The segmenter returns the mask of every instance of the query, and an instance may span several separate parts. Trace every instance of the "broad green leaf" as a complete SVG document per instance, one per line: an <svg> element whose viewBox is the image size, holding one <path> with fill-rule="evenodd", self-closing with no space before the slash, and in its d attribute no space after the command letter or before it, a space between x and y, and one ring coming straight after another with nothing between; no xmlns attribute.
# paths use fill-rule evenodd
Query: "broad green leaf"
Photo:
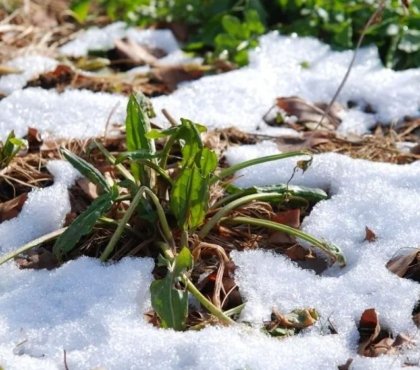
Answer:
<svg viewBox="0 0 420 370"><path fill-rule="evenodd" d="M186 229L194 229L202 224L205 217L208 205L209 183L208 178L202 176L198 167L194 165L192 168L185 168L177 179L172 189L170 202L171 210L177 220L179 227Z"/></svg>
<svg viewBox="0 0 420 370"><path fill-rule="evenodd" d="M195 162L198 154L201 150L203 146L200 135L200 132L197 127L192 121L185 119L181 119L181 125L180 130L178 135L178 139L182 141L182 160L181 167L183 168L192 166Z"/></svg>
<svg viewBox="0 0 420 370"><path fill-rule="evenodd" d="M131 95L127 106L126 129L126 143L128 151L132 151L143 150L147 151L151 154L155 153L154 141L148 138L147 134L150 130L150 124L148 116L142 109L135 95ZM141 164L135 163L131 163L131 169L134 177L138 180L140 180L143 185L148 185L148 178L149 178L147 170Z"/></svg>
<svg viewBox="0 0 420 370"><path fill-rule="evenodd" d="M141 149L135 151L125 152L121 153L117 158L115 163L118 164L122 162L126 159L132 160L147 159L153 159L159 157L159 153L152 153L147 150Z"/></svg>
<svg viewBox="0 0 420 370"><path fill-rule="evenodd" d="M212 175L216 168L217 168L218 160L217 156L215 152L207 148L203 148L202 153L201 151L200 165L200 169L203 176L208 176Z"/></svg>
<svg viewBox="0 0 420 370"><path fill-rule="evenodd" d="M182 274L187 270L192 269L192 257L188 248L184 247L177 256L173 264L169 270L165 278L152 282L150 289L151 295L151 299L153 308L160 318L162 323L162 327L167 328L172 328L176 330L182 330L185 328L185 324L188 313L188 293L185 289L181 289L179 284L182 280Z"/></svg>
<svg viewBox="0 0 420 370"><path fill-rule="evenodd" d="M105 178L99 170L98 170L92 165L67 149L61 147L60 151L67 161L84 176L96 185L100 186L103 190L108 192L110 191L110 187Z"/></svg>
<svg viewBox="0 0 420 370"><path fill-rule="evenodd" d="M90 233L98 220L98 219L109 211L118 194L117 188L112 188L110 191L105 193L93 201L91 205L81 214L76 219L68 228L57 240L53 248L53 252L57 259L61 260L63 256L71 252L79 241L81 237Z"/></svg>

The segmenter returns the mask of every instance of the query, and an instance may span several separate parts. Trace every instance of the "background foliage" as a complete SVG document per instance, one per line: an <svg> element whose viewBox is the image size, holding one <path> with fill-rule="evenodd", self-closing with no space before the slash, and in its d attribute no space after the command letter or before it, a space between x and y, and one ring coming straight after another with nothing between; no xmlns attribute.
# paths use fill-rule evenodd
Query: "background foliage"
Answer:
<svg viewBox="0 0 420 370"><path fill-rule="evenodd" d="M213 57L229 59L242 66L247 63L247 49L257 46L257 37L269 29L277 29L286 34L296 33L301 36L314 36L328 43L336 49L345 49L354 47L364 25L378 6L379 1L371 0L341 0L335 1L325 0L112 0L97 0L95 4L105 11L111 19L124 19L129 22L145 26L159 22L180 22L189 26L189 35L186 49L200 52L211 51ZM399 0L389 0L381 18L369 29L364 44L377 44L382 59L387 66L399 69L418 67L420 63L420 0L412 0L408 10ZM75 0L72 6L81 21L86 17L94 2L90 0Z"/></svg>

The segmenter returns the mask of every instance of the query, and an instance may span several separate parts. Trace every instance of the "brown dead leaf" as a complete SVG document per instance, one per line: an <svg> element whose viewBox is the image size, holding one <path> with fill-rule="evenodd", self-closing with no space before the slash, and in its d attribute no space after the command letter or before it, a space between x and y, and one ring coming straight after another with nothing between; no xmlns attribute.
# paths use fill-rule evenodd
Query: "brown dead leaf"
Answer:
<svg viewBox="0 0 420 370"><path fill-rule="evenodd" d="M81 178L76 181L77 184L88 197L92 200L96 199L98 196L97 186L90 181L85 178Z"/></svg>
<svg viewBox="0 0 420 370"><path fill-rule="evenodd" d="M273 215L271 220L278 223L284 224L291 227L295 228L299 228L300 224L300 208L295 208L297 209L290 209L282 212L278 212Z"/></svg>
<svg viewBox="0 0 420 370"><path fill-rule="evenodd" d="M387 263L386 267L392 272L398 276L403 278L407 278L415 281L420 282L420 248L406 248L403 249Z"/></svg>
<svg viewBox="0 0 420 370"><path fill-rule="evenodd" d="M20 269L45 269L50 270L56 268L59 264L59 263L55 256L49 251L41 247L34 251L29 254L26 258L22 257L17 258L16 261Z"/></svg>
<svg viewBox="0 0 420 370"><path fill-rule="evenodd" d="M392 338L391 334L380 326L379 320L376 311L372 308L364 311L361 317L358 328L360 336L358 354L367 357L377 357L386 354L397 354L402 346L412 342L409 338L402 334L398 334L396 338Z"/></svg>
<svg viewBox="0 0 420 370"><path fill-rule="evenodd" d="M371 308L364 311L361 317L358 328L360 336L359 346L358 353L360 355L367 356L367 353L369 353L368 349L379 335L381 329L379 323L378 317L375 309Z"/></svg>
<svg viewBox="0 0 420 370"><path fill-rule="evenodd" d="M174 91L180 82L189 81L197 79L203 76L204 72L200 65L189 65L184 65L162 66L155 67L152 71L153 76L160 81L161 81L168 87L169 91Z"/></svg>
<svg viewBox="0 0 420 370"><path fill-rule="evenodd" d="M293 261L300 261L305 260L309 257L307 256L312 256L313 259L313 257L308 250L297 244L294 245L286 249L285 254Z"/></svg>
<svg viewBox="0 0 420 370"><path fill-rule="evenodd" d="M365 229L365 239L363 240L370 242L368 243L375 242L377 240L377 236L376 235L371 229L366 226Z"/></svg>
<svg viewBox="0 0 420 370"><path fill-rule="evenodd" d="M18 196L8 201L1 203L0 204L0 222L2 222L8 220L17 216L21 210L24 204L27 199L28 195L27 193L23 193Z"/></svg>
<svg viewBox="0 0 420 370"><path fill-rule="evenodd" d="M59 64L53 71L47 72L40 75L36 78L32 80L27 83L27 87L40 87L46 89L56 88L62 85L66 86L70 84L75 76L75 73L72 68L68 66L63 64Z"/></svg>
<svg viewBox="0 0 420 370"><path fill-rule="evenodd" d="M314 104L301 98L296 96L290 97L283 97L275 99L277 107L284 111L287 115L296 117L298 123L300 123L310 130L312 130L316 127L333 130L338 126L341 121L336 113L338 106L333 107L330 111L324 118L321 124L319 124L320 120L324 116L326 107L325 104Z"/></svg>
<svg viewBox="0 0 420 370"><path fill-rule="evenodd" d="M351 358L349 358L346 362L345 364L341 365L338 366L338 370L350 370L352 362L353 362L353 359Z"/></svg>

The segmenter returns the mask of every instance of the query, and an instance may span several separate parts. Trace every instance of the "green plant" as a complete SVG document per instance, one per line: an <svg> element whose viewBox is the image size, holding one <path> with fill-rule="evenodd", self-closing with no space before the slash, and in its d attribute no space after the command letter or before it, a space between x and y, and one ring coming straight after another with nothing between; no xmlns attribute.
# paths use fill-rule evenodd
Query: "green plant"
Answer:
<svg viewBox="0 0 420 370"><path fill-rule="evenodd" d="M314 36L338 49L354 48L365 25L379 5L381 1L357 0L340 0L336 1L324 0L197 0L136 0L132 1L108 0L97 0L97 4L104 9L111 19L123 19L143 26L158 22L180 22L188 25L190 31L186 49L198 52L211 51L211 59L222 57L230 59L240 65L247 64L247 51L258 44L257 37L267 29L277 29L286 34L296 33L301 36ZM387 67L402 69L417 67L420 63L420 0L412 0L408 9L398 0L391 0L386 2L384 10L380 18L369 28L363 45L375 44L379 48L380 56ZM80 21L87 17L89 9L94 2L87 0L74 0L73 9Z"/></svg>
<svg viewBox="0 0 420 370"><path fill-rule="evenodd" d="M185 329L188 312L189 294L193 295L199 303L221 322L227 324L234 323L230 315L238 313L242 307L237 307L227 313L201 293L190 276L195 263L190 249L194 243L203 243L218 224L236 224L280 231L306 241L329 256L333 261L344 267L345 259L339 248L291 227L253 216L239 216L235 213L241 207L259 201L283 204L292 198L310 203L325 199L327 195L321 190L283 185L242 189L232 186L225 180L238 170L261 163L297 156L308 155L304 152L295 152L273 155L248 161L223 169L218 168L218 159L214 151L204 146L200 134L206 130L203 126L182 118L180 124L164 130L151 129L149 117L144 108L144 99L132 95L127 106L126 133L126 145L128 150L115 157L98 141L95 145L115 170L112 184L91 164L66 149L61 150L64 157L89 180L97 186L100 195L67 227L43 237L22 247L16 252L3 257L0 264L42 242L58 237L52 250L58 260L63 261L80 254L80 240L93 232L95 227L105 220L108 227L116 228L106 244L98 253L103 262L110 261L122 247L121 240L129 234L141 239L141 243L148 243L158 263L166 272L153 282L150 289L152 305L160 320L161 326L181 330ZM215 186L222 190L217 201L209 202ZM104 217L116 214L114 222Z"/></svg>
<svg viewBox="0 0 420 370"><path fill-rule="evenodd" d="M0 170L5 168L19 152L21 150L27 146L25 140L19 139L17 138L12 130L4 142L0 142Z"/></svg>

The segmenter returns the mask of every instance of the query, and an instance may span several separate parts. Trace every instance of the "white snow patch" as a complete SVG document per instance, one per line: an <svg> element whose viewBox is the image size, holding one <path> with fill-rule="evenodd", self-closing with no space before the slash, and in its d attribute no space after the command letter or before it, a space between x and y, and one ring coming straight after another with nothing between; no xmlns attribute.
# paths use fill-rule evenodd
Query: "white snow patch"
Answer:
<svg viewBox="0 0 420 370"><path fill-rule="evenodd" d="M56 60L47 57L35 55L29 55L27 56L19 57L6 63L7 66L15 68L22 72L22 73L7 75L0 77L0 93L7 95L17 90L21 89L26 85L28 81L36 77L40 74L54 69L58 64Z"/></svg>
<svg viewBox="0 0 420 370"><path fill-rule="evenodd" d="M152 99L158 113L164 107L176 118L185 117L208 125L213 128L220 127L236 126L249 131L267 128L262 118L272 105L277 97L298 96L313 102L329 102L339 85L353 55L353 51L336 52L331 50L327 45L313 38L306 38L279 36L275 31L260 38L260 47L250 54L250 65L238 70L219 75L206 77L196 81L185 83L173 94ZM359 105L342 115L343 120L340 130L345 132L364 133L376 122L390 123L406 116L418 116L420 107L420 68L398 72L382 67L376 47L369 47L360 50L349 79L339 97L338 101L345 105L350 101ZM375 114L366 114L361 111L368 105L374 110ZM301 67L302 62L309 63L309 69Z"/></svg>
<svg viewBox="0 0 420 370"><path fill-rule="evenodd" d="M179 46L173 34L170 30L162 30L142 29L130 28L123 22L118 22L109 25L103 28L93 27L86 31L84 31L73 40L64 45L60 48L60 52L68 56L77 57L86 56L90 50L107 50L114 47L114 41L118 39L126 38L139 44L154 48L158 48L163 50L168 54L174 53L179 54L180 51Z"/></svg>
<svg viewBox="0 0 420 370"><path fill-rule="evenodd" d="M80 175L67 161L50 161L47 166L48 170L54 175L55 181L53 185L49 187L35 190L29 193L28 198L18 216L0 224L0 251L3 253L13 250L23 244L43 235L53 231L62 226L66 215L70 212L70 203L67 189L69 188Z"/></svg>
<svg viewBox="0 0 420 370"><path fill-rule="evenodd" d="M331 198L318 203L303 223L303 230L315 236L340 246L347 258L348 265L344 269L332 268L320 277L309 271L303 270L284 257L261 251L235 252L233 257L240 270L237 274L238 284L247 302L243 314L243 320L258 322L268 318L273 307L285 313L297 308L314 307L319 311L324 321L330 318L349 350L356 348L358 339L357 324L363 311L368 308L374 308L379 312L381 323L397 334L403 332L416 337L418 331L412 320L412 311L420 296L420 285L410 280L400 278L388 271L385 266L391 257L405 248L420 246L420 231L418 227L420 199L420 163L402 166L358 160L335 154L315 155L312 166L304 174L299 170L291 184L319 187L329 190ZM259 165L240 171L236 180L236 185L245 186L284 183L289 179L298 157ZM228 151L227 158L231 164L257 157L277 153L273 143L263 143L255 146L242 146ZM375 243L364 242L366 225L379 237ZM389 357L388 365L402 366L403 356L399 358ZM380 367L381 362L376 360L370 364Z"/></svg>
<svg viewBox="0 0 420 370"><path fill-rule="evenodd" d="M46 90L39 88L30 88L17 91L0 101L0 138L4 139L11 130L15 130L17 136L25 136L29 127L36 127L44 137L49 136L56 138L75 138L80 139L103 136L107 123L110 130L115 123L120 125L124 122L127 100L124 96L105 93L96 93L85 90L67 90L60 94L53 90Z"/></svg>

